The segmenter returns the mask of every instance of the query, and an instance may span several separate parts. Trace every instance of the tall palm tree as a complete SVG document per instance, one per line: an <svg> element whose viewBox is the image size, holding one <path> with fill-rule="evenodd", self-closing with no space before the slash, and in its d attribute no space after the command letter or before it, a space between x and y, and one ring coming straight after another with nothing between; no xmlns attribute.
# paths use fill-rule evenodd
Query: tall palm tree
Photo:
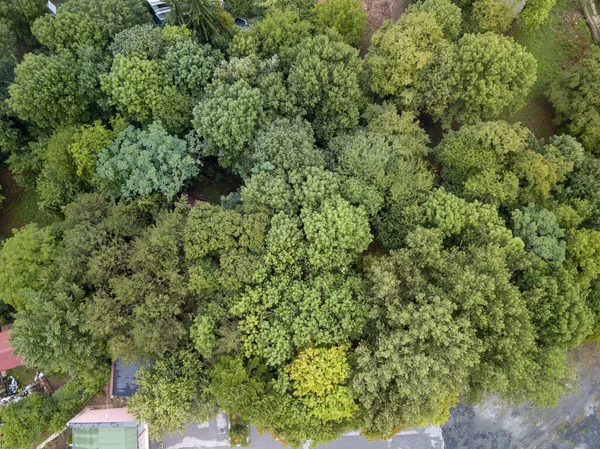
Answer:
<svg viewBox="0 0 600 449"><path fill-rule="evenodd" d="M221 8L219 0L168 0L167 2L171 8L171 12L169 16L169 23L177 25L185 25L207 42L219 26L219 15Z"/></svg>

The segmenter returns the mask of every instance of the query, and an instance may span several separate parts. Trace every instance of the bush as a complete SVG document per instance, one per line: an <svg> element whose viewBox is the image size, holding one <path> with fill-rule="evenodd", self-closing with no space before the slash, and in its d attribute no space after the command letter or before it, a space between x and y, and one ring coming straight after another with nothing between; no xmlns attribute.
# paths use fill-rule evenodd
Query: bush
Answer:
<svg viewBox="0 0 600 449"><path fill-rule="evenodd" d="M229 440L230 446L241 446L245 447L249 445L249 432L248 425L243 421L239 415L232 415L230 419Z"/></svg>

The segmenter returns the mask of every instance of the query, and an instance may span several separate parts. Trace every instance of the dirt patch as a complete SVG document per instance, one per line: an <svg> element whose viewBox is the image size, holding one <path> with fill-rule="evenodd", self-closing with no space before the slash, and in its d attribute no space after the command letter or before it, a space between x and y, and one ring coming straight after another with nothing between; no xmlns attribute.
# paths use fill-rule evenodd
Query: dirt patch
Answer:
<svg viewBox="0 0 600 449"><path fill-rule="evenodd" d="M368 14L368 26L361 44L361 54L366 54L370 43L371 35L382 25L385 20L390 19L396 21L405 10L407 8L409 0L363 0L363 10Z"/></svg>

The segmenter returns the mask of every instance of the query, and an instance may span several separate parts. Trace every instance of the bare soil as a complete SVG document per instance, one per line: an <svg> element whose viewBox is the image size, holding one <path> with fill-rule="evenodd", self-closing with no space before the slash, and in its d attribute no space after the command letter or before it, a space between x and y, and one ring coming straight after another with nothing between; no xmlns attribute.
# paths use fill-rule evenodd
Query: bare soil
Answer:
<svg viewBox="0 0 600 449"><path fill-rule="evenodd" d="M370 41L371 35L382 25L385 20L390 19L396 21L405 10L408 5L408 0L363 0L363 9L368 15L368 26L361 44L361 54L366 54Z"/></svg>

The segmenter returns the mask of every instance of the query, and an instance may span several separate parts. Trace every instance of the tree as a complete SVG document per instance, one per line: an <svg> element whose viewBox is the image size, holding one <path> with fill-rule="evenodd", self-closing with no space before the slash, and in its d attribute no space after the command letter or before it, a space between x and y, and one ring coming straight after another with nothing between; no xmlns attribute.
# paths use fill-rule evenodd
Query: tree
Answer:
<svg viewBox="0 0 600 449"><path fill-rule="evenodd" d="M43 0L8 0L0 4L0 17L6 20L11 30L30 44L33 43L30 28L36 19L47 12L47 3Z"/></svg>
<svg viewBox="0 0 600 449"><path fill-rule="evenodd" d="M358 56L357 50L337 40L336 36L319 35L303 41L291 50L289 75L287 80L289 91L295 98L297 104L304 112L304 116L313 126L318 141L325 142L339 132L352 128L358 124L362 98L362 94L359 83L359 74L362 69L362 64ZM333 90L332 85L337 86Z"/></svg>
<svg viewBox="0 0 600 449"><path fill-rule="evenodd" d="M259 90L251 87L244 81L239 81L232 85L226 85L220 82L214 84L208 89L208 94L194 109L194 127L203 142L203 154L207 156L217 156L222 167L230 167L239 172L246 162L248 149L247 148L263 118L262 98Z"/></svg>
<svg viewBox="0 0 600 449"><path fill-rule="evenodd" d="M3 302L9 304L18 310L24 310L27 306L27 290L36 291L43 290L47 281L48 271L52 265L57 255L57 239L53 228L40 228L35 224L29 224L16 231L13 236L5 240L0 250L0 290Z"/></svg>
<svg viewBox="0 0 600 449"><path fill-rule="evenodd" d="M2 408L1 416L4 424L3 429L3 443L6 448L24 449L30 446L50 425L54 409L52 400L47 396L39 392L33 392L27 397L20 401L12 403Z"/></svg>
<svg viewBox="0 0 600 449"><path fill-rule="evenodd" d="M241 318L240 327L243 337L243 343L246 355L262 357L269 366L277 366L291 359L296 350L311 345L329 345L342 344L353 338L359 338L365 323L366 311L364 306L362 284L360 278L353 276L341 277L330 273L303 280L291 280L285 276L276 277L260 286L248 289L237 301L232 310L233 315Z"/></svg>
<svg viewBox="0 0 600 449"><path fill-rule="evenodd" d="M526 29L535 29L544 23L549 16L551 10L554 6L557 0L532 0L527 3L523 11L520 12L517 18L517 21L520 27Z"/></svg>
<svg viewBox="0 0 600 449"><path fill-rule="evenodd" d="M560 228L555 215L546 209L538 209L533 203L529 203L526 207L512 211L513 230L515 235L522 238L526 245L526 248L545 260L558 262L559 264L563 262L565 257L566 243L562 238L565 232Z"/></svg>
<svg viewBox="0 0 600 449"><path fill-rule="evenodd" d="M31 28L32 33L40 43L53 50L58 50L73 49L80 45L85 44L96 46L105 46L107 37L103 34L99 23L93 21L91 17L84 13L80 12L67 12L58 13L56 16L48 14L37 19L33 24Z"/></svg>
<svg viewBox="0 0 600 449"><path fill-rule="evenodd" d="M329 348L308 348L302 351L294 361L285 367L294 386L294 393L310 411L310 413L324 421L338 421L351 418L356 412L357 408L351 391L346 384L350 370L347 360L347 346L336 346Z"/></svg>
<svg viewBox="0 0 600 449"><path fill-rule="evenodd" d="M227 0L226 3L227 6L231 12L232 15L242 17L246 17L248 14L255 0Z"/></svg>
<svg viewBox="0 0 600 449"><path fill-rule="evenodd" d="M388 21L372 35L370 48L365 61L370 90L382 98L391 97L398 103L401 108L416 109L420 107L420 93L423 89L423 78L433 61L440 46L444 40L444 27L437 21L433 12L419 10L402 15L396 23Z"/></svg>
<svg viewBox="0 0 600 449"><path fill-rule="evenodd" d="M190 288L203 297L214 298L217 292L223 295L242 290L244 286L253 282L255 273L261 271L264 265L263 256L269 217L262 211L254 213L243 213L218 206L212 206L206 203L199 203L191 210L184 233L184 245L186 258L189 264Z"/></svg>
<svg viewBox="0 0 600 449"><path fill-rule="evenodd" d="M274 9L266 14L264 19L253 25L253 27L247 30L243 30L236 35L233 40L229 51L233 56L240 57L256 55L264 59L270 58L275 55L284 56L293 47L299 42L311 36L313 29L312 24L306 20L301 20L298 14L290 10L286 10Z"/></svg>
<svg viewBox="0 0 600 449"><path fill-rule="evenodd" d="M319 3L315 6L314 19L317 31L323 33L328 28L334 28L339 32L342 37L344 42L355 47L359 46L368 23L367 15L362 9L362 3L358 0L328 0Z"/></svg>
<svg viewBox="0 0 600 449"><path fill-rule="evenodd" d="M87 386L92 386L92 392L108 378L109 362L103 342L92 337L85 312L85 301L84 292L78 287L61 281L46 289L50 292L48 293L30 291L26 297L26 308L16 314L14 326L11 332L11 345L17 353L21 355L28 364L46 372L57 372L73 376L80 375Z"/></svg>
<svg viewBox="0 0 600 449"><path fill-rule="evenodd" d="M163 357L168 351L173 351L188 339L189 315L194 306L187 284L187 274L183 267L183 223L187 209L182 205L172 212L164 211L157 216L154 224L145 228L135 240L111 239L90 256L86 276L93 288L93 296L88 305L89 322L94 335L107 340L110 353L113 358L123 355L127 361L142 359L153 360Z"/></svg>
<svg viewBox="0 0 600 449"><path fill-rule="evenodd" d="M142 24L126 29L118 33L114 38L109 49L113 56L120 54L128 56L137 53L143 53L147 55L148 59L159 59L163 57L167 46L167 42L160 28L152 24Z"/></svg>
<svg viewBox="0 0 600 449"><path fill-rule="evenodd" d="M503 33L509 29L514 19L514 14L511 6L503 1L491 0L476 0L472 3L470 20L476 31L483 33L488 32Z"/></svg>
<svg viewBox="0 0 600 449"><path fill-rule="evenodd" d="M299 15L303 19L308 18L313 12L316 0L260 0L259 5L267 9L269 12L273 10L289 10L293 11Z"/></svg>
<svg viewBox="0 0 600 449"><path fill-rule="evenodd" d="M206 42L208 42L212 36L218 29L220 6L217 0L168 0L167 2L172 10L169 16L169 23L175 25L185 25Z"/></svg>
<svg viewBox="0 0 600 449"><path fill-rule="evenodd" d="M547 94L550 101L557 113L557 119L566 124L570 134L579 138L581 142L588 151L596 152L600 142L600 106L599 93L594 82L600 72L600 49L591 46L586 55L578 64L563 72L559 78L550 84Z"/></svg>
<svg viewBox="0 0 600 449"><path fill-rule="evenodd" d="M548 199L551 190L559 179L557 167L551 157L546 157L528 148L528 130L517 124L513 125L503 122L484 122L477 125L465 126L459 131L448 134L436 150L437 156L443 167L444 184L453 192L471 199L476 199L493 204L510 206L521 203L538 202Z"/></svg>
<svg viewBox="0 0 600 449"><path fill-rule="evenodd" d="M208 45L200 45L196 43L191 39L178 38L174 44L168 47L164 60L165 68L168 74L172 77L174 85L178 88L183 89L193 98L200 98L204 92L204 88L208 85L216 68L221 62L223 58L222 54Z"/></svg>
<svg viewBox="0 0 600 449"><path fill-rule="evenodd" d="M147 130L140 130L131 126L125 129L111 144L98 155L97 174L114 186L119 195L128 198L159 192L164 194L170 200L180 191L185 181L195 176L198 172L199 161L188 153L186 141L169 135L159 123L150 124Z"/></svg>
<svg viewBox="0 0 600 449"><path fill-rule="evenodd" d="M524 99L536 79L537 64L533 56L510 38L489 32L484 34L466 34L458 41L456 67L457 83L447 117L453 117L460 123L467 124L496 119L504 112L517 110L524 105Z"/></svg>
<svg viewBox="0 0 600 449"><path fill-rule="evenodd" d="M88 15L92 22L98 25L102 31L105 43L111 40L120 32L131 27L151 22L151 16L145 4L136 0L101 0L90 2L87 0L71 0L59 7L57 17L64 13L72 13Z"/></svg>
<svg viewBox="0 0 600 449"><path fill-rule="evenodd" d="M76 175L89 183L93 182L96 175L96 168L98 155L103 149L108 147L111 143L126 128L126 123L119 115L110 119L110 128L103 125L101 121L95 121L93 124L85 125L79 128L78 134L73 142L67 148L68 152L72 159L76 170Z"/></svg>
<svg viewBox="0 0 600 449"><path fill-rule="evenodd" d="M445 38L450 40L454 40L458 38L461 32L462 23L461 10L457 5L448 0L420 0L420 1L410 4L406 12L411 13L420 11L427 12L433 15L436 21L442 26Z"/></svg>
<svg viewBox="0 0 600 449"><path fill-rule="evenodd" d="M110 73L101 75L102 90L108 95L110 100L124 115L142 123L147 123L151 122L157 104L164 100L164 92L168 82L166 75L162 69L161 63L156 60L149 60L145 54L135 54L129 55L117 54L113 60Z"/></svg>
<svg viewBox="0 0 600 449"><path fill-rule="evenodd" d="M200 423L212 419L217 413L217 405L209 389L210 380L207 368L197 354L189 349L183 349L158 360L152 365L143 367L139 370L136 380L139 386L137 393L128 401L128 410L135 415L141 421L148 423L152 427L155 438L161 438L168 433L183 431L189 422L196 421Z"/></svg>
<svg viewBox="0 0 600 449"><path fill-rule="evenodd" d="M68 53L64 53L47 56L30 54L25 55L22 63L15 68L15 81L9 88L10 97L8 102L13 111L23 120L31 121L43 128L48 129L64 125L77 123L86 119L88 115L88 98L80 89L78 82L77 64L74 56Z"/></svg>

